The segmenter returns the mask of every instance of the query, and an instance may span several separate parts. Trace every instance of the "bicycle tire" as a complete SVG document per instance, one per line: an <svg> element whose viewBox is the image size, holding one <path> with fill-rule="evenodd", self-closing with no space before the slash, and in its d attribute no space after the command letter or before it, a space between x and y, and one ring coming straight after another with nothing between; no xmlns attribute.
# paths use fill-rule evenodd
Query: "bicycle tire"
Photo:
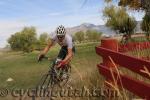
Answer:
<svg viewBox="0 0 150 100"><path fill-rule="evenodd" d="M45 74L44 74L38 83L36 87L37 89L41 88L39 89L47 88L49 84L50 77L49 73Z"/></svg>

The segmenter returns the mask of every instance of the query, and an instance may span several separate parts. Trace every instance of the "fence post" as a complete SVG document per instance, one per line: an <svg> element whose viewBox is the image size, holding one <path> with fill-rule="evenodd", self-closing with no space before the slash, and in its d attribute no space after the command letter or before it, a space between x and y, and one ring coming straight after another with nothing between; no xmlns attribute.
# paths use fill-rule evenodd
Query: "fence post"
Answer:
<svg viewBox="0 0 150 100"><path fill-rule="evenodd" d="M112 50L118 52L118 41L115 39L109 38L105 38L101 40L101 47ZM102 65L107 66L105 67L112 68L113 70L114 66L114 65L108 56L102 56L102 61L103 59ZM106 81L110 83L114 84L112 81L106 78L106 80L104 84L105 89L110 89L108 90L112 89L112 90L114 89L112 88L111 87L107 82L106 84ZM106 99L111 100L112 100L112 99L111 95L108 95L110 96ZM113 91L112 92L110 90L109 94L110 94L114 94L112 93ZM118 94L117 91L114 91L116 94ZM115 96L117 97L117 95L114 95ZM111 58L111 55L110 56Z"/></svg>
<svg viewBox="0 0 150 100"><path fill-rule="evenodd" d="M115 39L109 38L105 38L107 39L102 39L101 42L101 47L112 50L118 52L118 41ZM104 56L102 57L103 61L102 63L105 67L106 66L110 68L113 68L114 66L112 62L111 61L108 56ZM111 55L110 54L110 56L111 56Z"/></svg>

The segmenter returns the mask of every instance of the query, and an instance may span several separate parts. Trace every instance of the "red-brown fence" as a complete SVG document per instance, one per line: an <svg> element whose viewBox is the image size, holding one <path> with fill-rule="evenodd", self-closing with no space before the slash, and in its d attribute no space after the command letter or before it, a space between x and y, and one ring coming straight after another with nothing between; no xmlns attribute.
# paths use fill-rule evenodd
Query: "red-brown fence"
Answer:
<svg viewBox="0 0 150 100"><path fill-rule="evenodd" d="M116 80L118 85L121 86L121 85L126 89L138 96L144 99L149 100L150 100L150 84L144 82L133 78L131 76L119 74L120 78L120 80L116 79L118 78L118 74L116 70L111 71L113 70L115 66L119 67L118 66L126 68L148 79L150 79L150 73L148 73L150 70L150 62L145 60L140 59L130 56L124 54L120 52L118 52L118 44L116 40L112 39L103 39L101 42L101 46L97 46L96 49L96 53L101 56L102 56L103 60L103 62L97 65L100 73L105 77L107 77L105 78L112 81L110 82L114 82L114 77Z"/></svg>

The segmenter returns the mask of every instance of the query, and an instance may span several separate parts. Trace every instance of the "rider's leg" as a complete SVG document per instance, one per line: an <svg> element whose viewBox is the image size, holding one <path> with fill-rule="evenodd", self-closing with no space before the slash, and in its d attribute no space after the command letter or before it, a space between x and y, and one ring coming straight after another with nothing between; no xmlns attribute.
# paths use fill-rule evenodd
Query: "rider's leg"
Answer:
<svg viewBox="0 0 150 100"><path fill-rule="evenodd" d="M63 48L62 46L57 57L63 60L63 58L64 60L67 54L67 46L63 46Z"/></svg>
<svg viewBox="0 0 150 100"><path fill-rule="evenodd" d="M66 56L68 52L68 47L67 46L63 46L63 48L62 46L59 52L58 57L59 58L63 59L61 60L65 59ZM69 60L65 63L67 63L66 67L68 67L64 69L68 69L71 68L71 64L70 63L72 58L73 58L74 57L70 58L70 60ZM75 45L72 49L73 53L73 57L75 55Z"/></svg>
<svg viewBox="0 0 150 100"><path fill-rule="evenodd" d="M70 58L66 63L68 64L64 66L66 67L63 67L62 71L63 70L60 76L60 80L61 78L62 80L66 78L68 75L68 71L71 72L71 64L70 63L72 58ZM63 60L66 56L68 52L68 51L67 47L62 47L58 56L59 58L63 58ZM73 53L73 57L75 53L75 47L72 48Z"/></svg>
<svg viewBox="0 0 150 100"><path fill-rule="evenodd" d="M74 56L76 51L75 49L75 45L72 49L73 53L73 55L67 63L67 67L69 67L67 69L70 69L71 72L71 58L72 60ZM68 71L69 70L67 70L67 71Z"/></svg>

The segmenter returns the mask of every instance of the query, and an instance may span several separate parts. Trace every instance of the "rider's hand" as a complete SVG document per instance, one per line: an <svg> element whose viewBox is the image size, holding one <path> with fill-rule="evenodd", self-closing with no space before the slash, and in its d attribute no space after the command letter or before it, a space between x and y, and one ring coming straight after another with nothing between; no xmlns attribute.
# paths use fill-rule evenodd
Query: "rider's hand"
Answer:
<svg viewBox="0 0 150 100"><path fill-rule="evenodd" d="M41 61L42 61L42 59L46 56L43 54L39 54L38 58L38 62Z"/></svg>
<svg viewBox="0 0 150 100"><path fill-rule="evenodd" d="M60 62L57 66L57 68L58 68L62 67L66 65L66 64L63 60L61 61Z"/></svg>

